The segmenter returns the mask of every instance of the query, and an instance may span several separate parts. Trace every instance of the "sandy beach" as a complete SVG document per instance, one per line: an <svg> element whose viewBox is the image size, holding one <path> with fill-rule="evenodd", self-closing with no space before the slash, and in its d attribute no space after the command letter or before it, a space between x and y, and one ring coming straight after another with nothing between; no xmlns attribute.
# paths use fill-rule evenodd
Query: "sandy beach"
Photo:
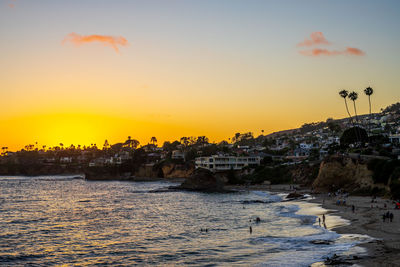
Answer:
<svg viewBox="0 0 400 267"><path fill-rule="evenodd" d="M371 204L372 198L370 197L351 196L347 197L346 205L336 205L337 197L330 197L326 194L320 194L312 196L316 197L310 201L321 204L323 208L328 210L329 213L337 215L349 221L349 225L337 227L333 227L333 230L341 234L360 234L369 236L375 238L375 240L359 245L366 248L368 252L369 257L362 257L351 262L363 266L400 266L400 210L395 208L395 203L387 199L377 198ZM394 217L391 223L388 218L383 223L383 214L388 211L393 213ZM352 211L352 205L355 205L355 212Z"/></svg>
<svg viewBox="0 0 400 267"><path fill-rule="evenodd" d="M310 202L320 204L322 208L322 212L326 212L327 222L326 220L327 227L335 231L340 234L356 234L367 235L375 239L359 245L367 250L368 256L354 257L345 258L343 259L357 266L400 266L400 210L395 208L396 204L393 201L379 197L373 198L369 196L347 196L345 205L337 205L337 199L343 200L343 197L330 196L327 194L312 194L310 188L304 188L294 185L295 187L300 188L297 192L306 193L312 195ZM343 225L332 225L329 219L329 215L339 216L344 219L348 220L349 224ZM290 185L272 185L269 190L277 192L292 192ZM394 215L391 223L387 217L383 223L383 215L389 211ZM354 213L352 209L353 204L355 208Z"/></svg>
<svg viewBox="0 0 400 267"><path fill-rule="evenodd" d="M400 266L400 210L395 208L395 203L388 199L377 197L372 204L372 197L366 196L347 196L345 205L337 205L337 200L342 198L333 196L329 197L328 194L313 194L309 188L302 188L298 185L254 185L243 187L234 187L231 189L260 190L264 190L272 192L282 192L286 193L293 192L293 187L298 189L295 192L312 195L312 199L302 200L321 205L322 209L318 209L316 213L312 213L322 218L322 214L326 215L326 227L340 234L357 234L370 236L374 239L358 246L366 249L367 253L362 255L354 255L338 257L337 262L346 262L350 264L338 264L335 266L347 266L351 265L358 266ZM394 215L392 223L388 218L383 223L383 214L389 211ZM338 223L339 220L331 218L338 216L348 221L348 223ZM354 213L352 210L352 204L355 208ZM324 265L329 265L327 261Z"/></svg>

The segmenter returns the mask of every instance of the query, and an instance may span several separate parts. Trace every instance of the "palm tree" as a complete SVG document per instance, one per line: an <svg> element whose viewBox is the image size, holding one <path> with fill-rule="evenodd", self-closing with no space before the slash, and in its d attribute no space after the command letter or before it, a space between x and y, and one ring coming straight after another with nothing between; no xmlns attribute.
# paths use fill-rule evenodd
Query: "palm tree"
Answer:
<svg viewBox="0 0 400 267"><path fill-rule="evenodd" d="M345 103L346 110L349 116L350 121L352 124L353 120L352 122L352 117L349 111L347 103L347 99L346 99L349 94L347 90L341 90L339 93L340 96L344 99Z"/></svg>
<svg viewBox="0 0 400 267"><path fill-rule="evenodd" d="M157 142L157 138L153 136L153 138L152 136L150 141L154 146Z"/></svg>
<svg viewBox="0 0 400 267"><path fill-rule="evenodd" d="M368 96L369 104L369 113L371 116L371 104L370 97L373 93L373 89L370 87L366 87L368 88L364 89L364 93Z"/></svg>
<svg viewBox="0 0 400 267"><path fill-rule="evenodd" d="M369 104L369 119L370 121L371 119L371 102L370 97L373 93L373 89L370 87L366 87L368 88L364 89L364 93L368 96ZM370 135L369 131L370 133L370 122L369 120L368 126L368 132Z"/></svg>
<svg viewBox="0 0 400 267"><path fill-rule="evenodd" d="M354 110L355 114L356 122L358 122L358 118L357 113L355 101L358 99L358 93L353 91L354 92L349 93L348 97L353 101Z"/></svg>

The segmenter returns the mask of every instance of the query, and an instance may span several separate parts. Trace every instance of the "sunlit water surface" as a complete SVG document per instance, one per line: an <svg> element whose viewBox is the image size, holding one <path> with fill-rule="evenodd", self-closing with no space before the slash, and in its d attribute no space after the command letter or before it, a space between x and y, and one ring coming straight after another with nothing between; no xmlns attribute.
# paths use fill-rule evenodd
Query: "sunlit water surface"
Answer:
<svg viewBox="0 0 400 267"><path fill-rule="evenodd" d="M174 192L150 193L151 190L163 188L173 184L165 182L90 182L70 177L53 177L0 177L0 265L51 265L55 264L80 265L185 265L230 266L235 265L278 266L307 266L334 254L346 251L357 243L359 238L346 238L318 226L316 216L297 213L302 203L281 202L281 196L269 194L265 192L247 192L223 194L213 194L190 192ZM334 241L328 245L314 245L310 241L322 239ZM255 222L256 217L262 218L260 223ZM254 233L248 233L251 225ZM209 229L206 233L200 229Z"/></svg>

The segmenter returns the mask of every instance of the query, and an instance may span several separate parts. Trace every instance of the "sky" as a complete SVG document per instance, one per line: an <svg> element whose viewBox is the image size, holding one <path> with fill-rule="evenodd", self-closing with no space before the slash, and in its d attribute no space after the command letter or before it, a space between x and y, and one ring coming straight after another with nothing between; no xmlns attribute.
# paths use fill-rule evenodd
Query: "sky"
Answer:
<svg viewBox="0 0 400 267"><path fill-rule="evenodd" d="M211 141L227 140L237 132L252 132L256 135L299 127L306 122L324 121L328 118L342 118L346 116L343 99L337 93L342 89L358 92L357 111L361 113L368 113L368 100L362 90L368 86L373 87L372 106L373 112L399 101L400 39L400 1L339 0L335 1L313 0L272 1L264 0L156 0L136 1L73 0L65 1L43 0L0 0L0 146L15 150L36 142L40 145L54 146L60 143L88 145L94 143L101 147L106 138L111 143L124 141L130 136L140 141L141 145L147 144L152 136L157 137L159 145L166 140L176 140L183 136L208 136Z"/></svg>

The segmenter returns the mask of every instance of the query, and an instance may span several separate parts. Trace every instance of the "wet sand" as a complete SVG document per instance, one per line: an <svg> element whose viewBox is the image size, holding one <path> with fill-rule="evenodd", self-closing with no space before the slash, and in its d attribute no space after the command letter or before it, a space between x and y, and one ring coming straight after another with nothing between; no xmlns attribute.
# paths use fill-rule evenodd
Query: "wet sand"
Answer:
<svg viewBox="0 0 400 267"><path fill-rule="evenodd" d="M360 234L369 236L375 238L375 240L359 245L367 249L368 253L368 257L362 257L352 263L364 266L400 266L400 210L394 209L396 205L389 200L380 198L375 199L377 203L371 203L372 197L348 196L346 205L336 205L336 197L330 197L326 194L319 195L315 195L311 202L318 203L331 214L337 215L348 220L350 224L343 226L333 227L333 230L341 234ZM383 223L382 215L388 211L392 212L394 216L392 223L387 219ZM352 212L352 205L355 205L355 213ZM386 203L386 209L384 206Z"/></svg>
<svg viewBox="0 0 400 267"><path fill-rule="evenodd" d="M340 234L357 234L370 236L374 239L366 243L363 243L357 246L364 248L368 253L357 253L357 249L353 249L349 254L337 257L337 262L344 261L351 264L337 265L335 266L364 266L368 267L376 266L383 267L400 266L400 210L395 208L395 203L387 199L376 198L376 203L371 203L372 197L362 196L349 196L346 201L346 205L336 205L337 197L328 197L328 194L313 194L309 188L301 188L297 185L286 185L258 185L233 187L230 189L253 190L288 193L293 191L294 186L298 193L303 193L312 195L313 199L302 200L321 205L321 209L314 210L313 214L322 217L322 214L326 214L326 227ZM388 211L392 212L394 216L392 223L387 218L384 223L382 215ZM355 205L355 212L352 211L352 205ZM315 266L325 266L329 264L325 264ZM342 218L348 221L341 221Z"/></svg>

